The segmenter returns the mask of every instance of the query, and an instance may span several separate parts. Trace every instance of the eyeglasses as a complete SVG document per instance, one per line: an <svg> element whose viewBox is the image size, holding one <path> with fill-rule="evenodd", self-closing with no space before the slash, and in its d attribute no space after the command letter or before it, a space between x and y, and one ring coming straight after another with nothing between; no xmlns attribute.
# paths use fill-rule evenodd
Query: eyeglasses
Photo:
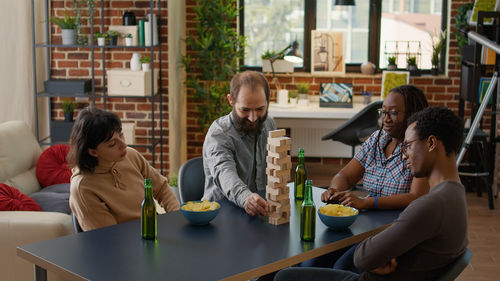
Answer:
<svg viewBox="0 0 500 281"><path fill-rule="evenodd" d="M415 141L419 140L418 138L411 141L407 141L409 142L404 141L401 146L401 150L404 155L408 155L408 151L411 147L411 143L415 142Z"/></svg>
<svg viewBox="0 0 500 281"><path fill-rule="evenodd" d="M399 111L385 111L382 109L378 109L378 113L381 118L385 118L385 116L389 115L390 119L396 119L399 114L405 112Z"/></svg>

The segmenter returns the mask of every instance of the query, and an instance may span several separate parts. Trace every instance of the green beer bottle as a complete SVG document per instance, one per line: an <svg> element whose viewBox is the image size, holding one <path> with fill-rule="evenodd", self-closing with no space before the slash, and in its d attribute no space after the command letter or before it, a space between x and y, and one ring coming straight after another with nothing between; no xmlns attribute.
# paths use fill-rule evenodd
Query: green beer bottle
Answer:
<svg viewBox="0 0 500 281"><path fill-rule="evenodd" d="M148 239L152 240L156 239L157 233L157 215L155 203L153 198L152 181L149 177L145 181L145 194L144 199L141 206L142 210L141 223L142 221L142 239Z"/></svg>
<svg viewBox="0 0 500 281"><path fill-rule="evenodd" d="M304 150L303 148L299 148L298 153L298 162L295 173L294 192L295 198L296 200L300 200L304 199L304 193L306 176L307 176L305 167L304 162Z"/></svg>
<svg viewBox="0 0 500 281"><path fill-rule="evenodd" d="M301 239L305 241L313 241L315 238L315 231L316 211L314 203L312 197L312 180L306 180L305 187L305 197L301 207L300 234Z"/></svg>

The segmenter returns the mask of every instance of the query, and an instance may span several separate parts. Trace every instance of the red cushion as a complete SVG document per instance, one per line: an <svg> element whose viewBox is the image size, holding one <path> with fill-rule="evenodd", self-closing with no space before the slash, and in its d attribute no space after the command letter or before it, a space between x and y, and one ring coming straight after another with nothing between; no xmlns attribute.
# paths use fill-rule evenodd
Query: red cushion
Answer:
<svg viewBox="0 0 500 281"><path fill-rule="evenodd" d="M15 188L2 183L0 183L0 211L42 211L41 207L30 197L22 193Z"/></svg>
<svg viewBox="0 0 500 281"><path fill-rule="evenodd" d="M70 169L67 164L66 157L69 151L69 145L55 145L46 149L39 157L36 167L36 175L38 180L42 187L58 184L66 183L70 183L70 179L72 174Z"/></svg>

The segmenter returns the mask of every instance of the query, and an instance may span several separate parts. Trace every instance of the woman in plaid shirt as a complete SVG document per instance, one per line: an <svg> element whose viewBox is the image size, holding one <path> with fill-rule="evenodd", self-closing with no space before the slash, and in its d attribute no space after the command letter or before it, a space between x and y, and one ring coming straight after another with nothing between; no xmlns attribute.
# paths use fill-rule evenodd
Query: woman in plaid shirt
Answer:
<svg viewBox="0 0 500 281"><path fill-rule="evenodd" d="M428 106L424 93L417 87L410 85L404 85L392 89L384 101L379 114L383 125L382 129L373 133L368 140L363 143L362 147L351 161L338 173L332 179L329 188L322 195L322 201L327 202L336 201L342 204L360 209L393 209L404 208L412 201L429 191L429 186L426 178L417 179L412 177L409 169L405 167L401 152L401 147L407 125L407 121L410 116ZM363 189L369 194L363 198L357 196L349 190L363 178Z"/></svg>

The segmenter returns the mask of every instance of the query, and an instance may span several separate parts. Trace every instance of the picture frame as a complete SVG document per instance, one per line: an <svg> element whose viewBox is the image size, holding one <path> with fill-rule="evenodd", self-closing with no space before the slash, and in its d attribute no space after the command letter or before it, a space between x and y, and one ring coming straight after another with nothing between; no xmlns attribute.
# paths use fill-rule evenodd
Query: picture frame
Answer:
<svg viewBox="0 0 500 281"><path fill-rule="evenodd" d="M382 99L383 101L388 94L390 90L398 86L409 84L410 72L408 71L383 71L382 76L381 101Z"/></svg>
<svg viewBox="0 0 500 281"><path fill-rule="evenodd" d="M323 74L327 75L340 74L345 74L345 67L343 53L343 32L326 31L318 30L312 30L311 35L311 74Z"/></svg>
<svg viewBox="0 0 500 281"><path fill-rule="evenodd" d="M468 20L469 25L473 26L477 26L478 12L479 11L499 11L500 9L500 0L475 0L474 5L472 11ZM484 24L492 24L493 22L492 18L485 18L484 20Z"/></svg>
<svg viewBox="0 0 500 281"><path fill-rule="evenodd" d="M319 104L320 107L325 107L348 108L353 108L353 89L351 83L320 83Z"/></svg>

